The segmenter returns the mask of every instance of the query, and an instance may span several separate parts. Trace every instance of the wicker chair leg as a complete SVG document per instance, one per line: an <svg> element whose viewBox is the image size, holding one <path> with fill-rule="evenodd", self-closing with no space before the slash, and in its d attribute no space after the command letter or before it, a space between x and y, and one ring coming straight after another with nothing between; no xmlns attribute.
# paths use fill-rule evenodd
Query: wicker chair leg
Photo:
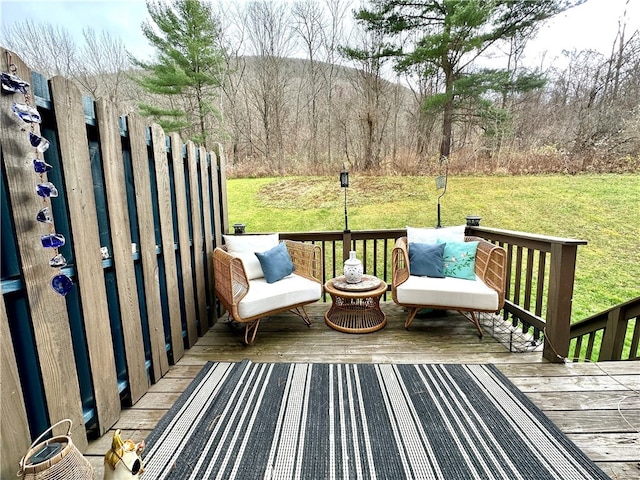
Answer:
<svg viewBox="0 0 640 480"><path fill-rule="evenodd" d="M307 326L311 326L311 321L303 305L299 307L294 308L296 309L289 310L293 313L303 319L303 320Z"/></svg>
<svg viewBox="0 0 640 480"><path fill-rule="evenodd" d="M245 329L244 344L248 346L254 343L258 328L260 323L260 319L259 319L252 322L248 322Z"/></svg>
<svg viewBox="0 0 640 480"><path fill-rule="evenodd" d="M227 313L227 318L222 321L221 323L225 324L232 331L237 332L241 331L243 327L241 323L237 321L232 317L230 313Z"/></svg>
<svg viewBox="0 0 640 480"><path fill-rule="evenodd" d="M478 332L479 338L482 339L483 337L483 331L480 324L478 319L474 311L467 312L459 311L460 315L461 314L470 321L474 324Z"/></svg>
<svg viewBox="0 0 640 480"><path fill-rule="evenodd" d="M480 324L475 312L471 311L473 312L470 312L472 318L478 332L479 338L482 339L483 335L483 331Z"/></svg>
<svg viewBox="0 0 640 480"><path fill-rule="evenodd" d="M409 312L408 317L405 323L405 329L408 329L413 321L419 310L419 308L411 308Z"/></svg>

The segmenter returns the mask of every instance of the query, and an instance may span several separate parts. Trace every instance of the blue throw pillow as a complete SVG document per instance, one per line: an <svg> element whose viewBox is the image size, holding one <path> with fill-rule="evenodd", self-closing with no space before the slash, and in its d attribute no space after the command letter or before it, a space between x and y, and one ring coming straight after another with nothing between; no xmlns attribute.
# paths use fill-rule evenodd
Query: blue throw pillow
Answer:
<svg viewBox="0 0 640 480"><path fill-rule="evenodd" d="M475 280L475 261L478 241L470 242L446 242L444 250L444 267L443 272L445 276L471 280Z"/></svg>
<svg viewBox="0 0 640 480"><path fill-rule="evenodd" d="M411 275L424 276L438 278L444 278L443 267L444 254L446 243L437 244L409 243L409 250L408 248L410 266L409 266Z"/></svg>
<svg viewBox="0 0 640 480"><path fill-rule="evenodd" d="M264 252L255 252L263 271L265 279L268 283L274 283L294 272L294 266L285 244L284 242L280 242L278 245Z"/></svg>

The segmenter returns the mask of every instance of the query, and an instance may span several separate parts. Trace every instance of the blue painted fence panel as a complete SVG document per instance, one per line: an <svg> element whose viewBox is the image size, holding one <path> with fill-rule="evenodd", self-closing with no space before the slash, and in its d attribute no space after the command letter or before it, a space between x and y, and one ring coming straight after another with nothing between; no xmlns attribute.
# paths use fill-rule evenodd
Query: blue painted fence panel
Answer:
<svg viewBox="0 0 640 480"><path fill-rule="evenodd" d="M94 247L75 241L84 224L72 224L68 211L69 206L63 186L67 183L63 165L72 162L90 162L95 209L90 220L97 224L100 245L108 253L102 261L103 276L91 281L104 282L111 335L100 348L112 349L121 407L132 403L128 393L131 386L126 357L128 348L132 348L124 327L129 318L124 317L116 264L112 258L116 231L112 231L108 187L105 181L103 150L110 147L102 144L100 124L93 99L83 97L82 104L86 126L86 136L89 158L62 159L56 117L48 80L36 73L30 75L32 99L43 119L40 132L52 144L42 158L53 167L46 178L58 187L59 196L50 202L56 230L68 240L60 250L69 264L62 270L77 284L65 298L67 321L61 320L56 328L68 329L73 351L69 359L75 366L78 389L60 387L56 398L49 398L47 384L58 381L45 374L42 365L51 346L40 344L34 332L34 312L41 308L39 302L59 295L51 289L47 276L27 279L23 273L32 267L25 263L25 242L39 242L35 233L40 226L27 218L36 212L26 212L19 199L33 194L34 179L25 173L23 181L14 174L20 170L22 150L15 145L24 140L24 133L15 128L7 129L2 137L2 170L0 186L1 243L0 264L0 283L25 404L25 420L33 439L59 419L60 408L53 414L52 406L80 400L84 429L102 431L112 425L101 425L101 415L94 396L97 379L91 367L91 356L85 333L87 320L80 298L91 293L77 277L75 252ZM185 298L196 298L198 315L195 319L198 332L202 333L216 319L210 267L206 263L226 221L226 200L211 193L225 191L219 163L224 162L223 155L208 152L204 158L197 155L198 185L190 184L185 145L172 146L167 136L166 151L178 147L184 158L184 171L174 172L170 162L168 171L172 205L181 200L190 206L194 196L200 203L200 208L182 219L178 209L173 209L173 235L175 247L171 252L162 252L161 230L154 162L167 162L166 158L154 158L149 129L145 130L149 156L152 210L157 245L155 270L158 278L144 278L141 257L135 247L140 241L138 209L126 117L120 117L115 126L120 133L121 169L126 187L126 202L131 242L132 283L137 291L129 293L140 314L141 343L135 347L143 350L148 383L159 379L163 373L154 370L145 292L150 282L159 282L162 302L162 322L169 364L176 362L169 318L169 306L166 275L176 275L178 280L181 338L186 339L179 352L190 345L186 340L189 320L184 308ZM174 186L174 177L183 174L186 180L186 198L178 199ZM177 228L180 220L188 222L189 242L180 245ZM191 263L190 282L182 282L182 258ZM165 266L165 255L175 255L177 269L170 273ZM193 239L194 231L211 232L206 238ZM199 295L194 285L205 285L204 293ZM202 183L207 183L207 199L202 196ZM7 109L10 100L3 95L2 108ZM26 71L18 59L13 55L21 73ZM200 169L200 162L211 163L210 168ZM195 269L197 262L204 262L204 268ZM193 249L194 244L204 245L197 252ZM201 228L194 230L193 223L198 222ZM185 291L185 285L191 285L191 291Z"/></svg>

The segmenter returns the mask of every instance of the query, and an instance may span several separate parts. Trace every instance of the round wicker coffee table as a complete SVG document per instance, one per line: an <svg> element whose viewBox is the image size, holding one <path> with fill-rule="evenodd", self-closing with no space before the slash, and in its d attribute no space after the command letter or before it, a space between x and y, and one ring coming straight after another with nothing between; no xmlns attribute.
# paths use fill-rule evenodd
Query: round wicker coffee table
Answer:
<svg viewBox="0 0 640 480"><path fill-rule="evenodd" d="M386 315L381 311L379 303L382 296L387 290L387 283L373 276L363 275L362 282L355 284L346 283L344 276L337 277L326 282L324 286L326 292L330 294L332 301L331 307L325 315L325 323L330 327L336 330L347 333L370 333L382 329L386 324Z"/></svg>

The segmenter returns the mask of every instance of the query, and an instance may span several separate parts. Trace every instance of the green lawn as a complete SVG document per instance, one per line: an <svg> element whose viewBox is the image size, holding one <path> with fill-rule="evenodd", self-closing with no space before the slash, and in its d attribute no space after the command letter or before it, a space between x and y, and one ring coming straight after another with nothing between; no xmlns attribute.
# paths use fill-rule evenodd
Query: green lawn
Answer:
<svg viewBox="0 0 640 480"><path fill-rule="evenodd" d="M640 295L640 175L623 175L450 177L446 194L441 201L441 221L443 226L463 224L468 214L482 215L481 226L587 240L589 245L579 247L573 313L573 321L578 320ZM326 177L238 179L228 179L229 224L244 223L248 233L339 230L344 229L344 193L336 173L335 178ZM437 198L439 194L433 177L370 177L351 174L348 196L349 226L350 230L397 228L412 226L435 226L437 222Z"/></svg>

